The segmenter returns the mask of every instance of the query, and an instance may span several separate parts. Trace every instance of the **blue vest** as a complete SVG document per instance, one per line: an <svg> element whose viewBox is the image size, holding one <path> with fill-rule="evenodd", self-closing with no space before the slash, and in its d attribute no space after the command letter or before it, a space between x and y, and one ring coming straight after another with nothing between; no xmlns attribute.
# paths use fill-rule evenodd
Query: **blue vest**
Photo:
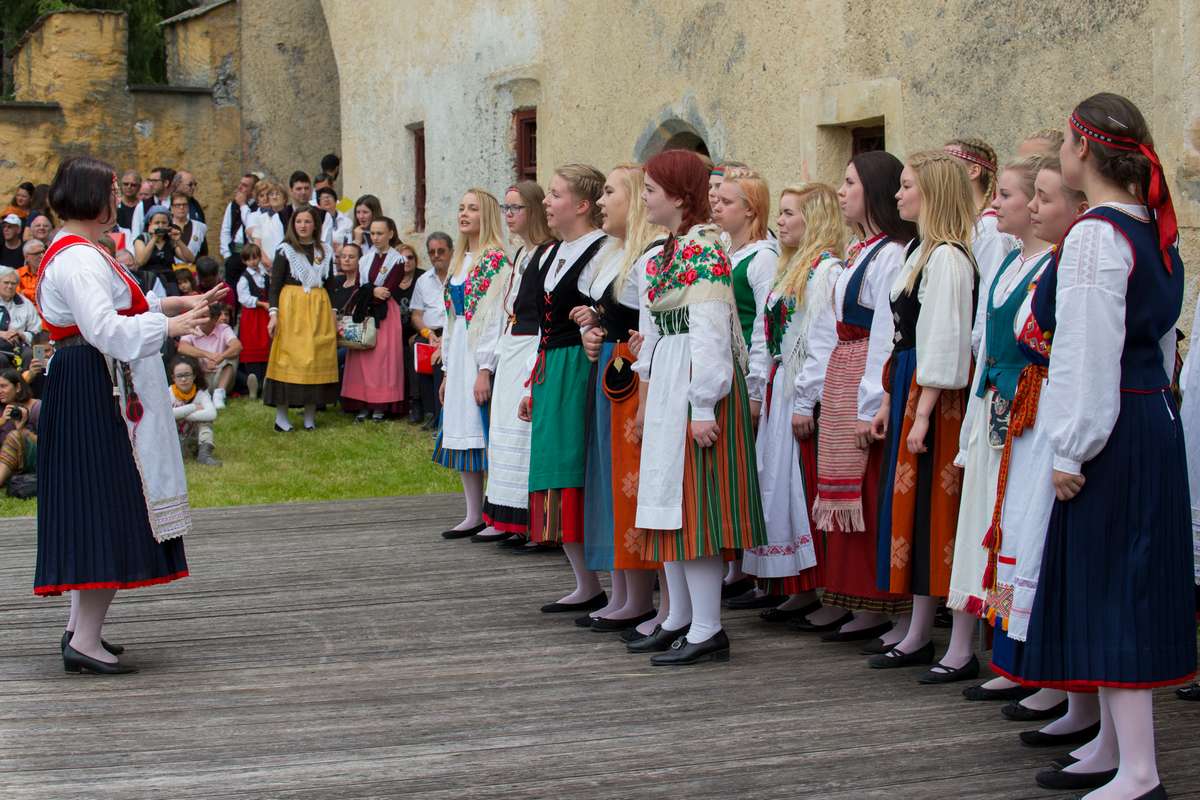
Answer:
<svg viewBox="0 0 1200 800"><path fill-rule="evenodd" d="M872 261L876 254L891 241L889 237L885 237L866 254L862 262L855 270L847 284L843 304L842 322L846 324L869 330L872 324L873 310L863 306L858 302L863 282ZM883 287L885 292L890 291L890 287Z"/></svg>
<svg viewBox="0 0 1200 800"><path fill-rule="evenodd" d="M1018 346L1013 330L1015 318L1024 300L1030 284L1039 271L1037 265L1018 283L1006 301L999 308L995 304L996 288L1005 272L1019 259L1021 251L1017 248L1012 250L998 269L988 294L985 331L987 356L984 364L980 365L976 395L983 398L989 385L994 386L998 394L1006 400L1013 400L1021 371L1028 361ZM1039 260L1039 264L1050 257L1048 253Z"/></svg>

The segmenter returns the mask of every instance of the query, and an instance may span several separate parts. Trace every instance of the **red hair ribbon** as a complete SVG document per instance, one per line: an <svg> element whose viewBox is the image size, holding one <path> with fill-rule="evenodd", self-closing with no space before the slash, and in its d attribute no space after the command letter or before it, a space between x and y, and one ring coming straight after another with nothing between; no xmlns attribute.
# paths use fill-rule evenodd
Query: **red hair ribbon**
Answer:
<svg viewBox="0 0 1200 800"><path fill-rule="evenodd" d="M710 176L723 176L725 171L722 167L714 167L710 172Z"/></svg>
<svg viewBox="0 0 1200 800"><path fill-rule="evenodd" d="M1150 161L1151 169L1148 194L1145 200L1147 205L1155 214L1160 249L1167 272L1172 273L1170 250L1178 237L1178 226L1176 214L1160 160L1152 146L1133 138L1100 131L1086 123L1073 113L1070 118L1070 125L1077 133L1090 140L1119 151L1140 152Z"/></svg>
<svg viewBox="0 0 1200 800"><path fill-rule="evenodd" d="M945 152L964 161L975 164L988 171L994 173L997 171L997 165L994 163L984 158L959 149L951 148L947 148Z"/></svg>

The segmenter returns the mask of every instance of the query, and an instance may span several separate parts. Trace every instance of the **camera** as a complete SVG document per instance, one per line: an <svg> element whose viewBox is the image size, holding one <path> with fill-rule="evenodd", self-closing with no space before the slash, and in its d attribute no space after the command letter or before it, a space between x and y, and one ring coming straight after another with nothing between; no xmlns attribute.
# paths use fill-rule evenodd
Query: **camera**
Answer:
<svg viewBox="0 0 1200 800"><path fill-rule="evenodd" d="M155 237L165 237L168 232L168 228L165 226L160 226L152 232Z"/></svg>

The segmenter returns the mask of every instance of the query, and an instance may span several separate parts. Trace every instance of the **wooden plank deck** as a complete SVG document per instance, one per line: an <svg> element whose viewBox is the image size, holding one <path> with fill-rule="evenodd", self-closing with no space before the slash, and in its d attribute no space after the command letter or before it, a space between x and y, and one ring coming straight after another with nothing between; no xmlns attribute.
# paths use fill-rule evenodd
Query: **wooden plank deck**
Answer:
<svg viewBox="0 0 1200 800"><path fill-rule="evenodd" d="M929 798L1052 798L1033 783L1033 774L1056 754L1021 747L1015 734L1025 726L1002 719L996 705L963 702L958 687L922 687L911 671L869 672L853 646L829 644L767 628L752 611L726 614L734 649L731 663L673 670L649 667L647 658L627 655L614 638L573 627L569 614L547 619L536 608L569 588L570 576L560 555L513 557L487 545L443 541L437 534L462 512L454 496L203 511L188 545L192 578L172 585L120 594L105 635L129 647L128 659L145 669L138 677L65 676L56 648L66 613L63 599L36 599L29 593L35 552L32 520L8 520L0 524L0 776L5 799L222 798L310 800L388 798L822 798L830 800ZM1162 693L1158 704L1160 765L1172 798L1200 798L1200 708Z"/></svg>

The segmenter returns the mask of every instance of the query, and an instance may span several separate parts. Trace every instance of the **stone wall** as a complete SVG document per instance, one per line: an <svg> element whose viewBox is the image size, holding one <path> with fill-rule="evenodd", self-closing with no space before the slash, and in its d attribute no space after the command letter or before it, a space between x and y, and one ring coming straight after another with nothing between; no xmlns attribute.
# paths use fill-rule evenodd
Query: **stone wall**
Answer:
<svg viewBox="0 0 1200 800"><path fill-rule="evenodd" d="M765 174L775 188L809 179L838 183L849 152L854 126L885 124L888 149L900 156L956 136L982 136L1008 159L1025 133L1049 126L1061 127L1074 103L1095 91L1110 90L1130 96L1150 117L1179 207L1187 261L1200 259L1200 54L1200 3L1196 0L1131 0L1127 2L1052 0L1035 5L963 0L934 4L911 0L800 0L753 4L734 0L618 0L603 3L515 0L501 4L472 0L447 0L433 16L414 0L371 0L353 4L324 0L342 87L342 130L347 194L374 189L403 225L412 221L411 124L425 124L428 229L451 226L461 191L477 183L499 193L513 179L511 112L525 103L538 106L538 175L544 182L555 164L584 159L603 169L654 153L671 133L690 130L703 138L714 157L747 161Z"/></svg>

